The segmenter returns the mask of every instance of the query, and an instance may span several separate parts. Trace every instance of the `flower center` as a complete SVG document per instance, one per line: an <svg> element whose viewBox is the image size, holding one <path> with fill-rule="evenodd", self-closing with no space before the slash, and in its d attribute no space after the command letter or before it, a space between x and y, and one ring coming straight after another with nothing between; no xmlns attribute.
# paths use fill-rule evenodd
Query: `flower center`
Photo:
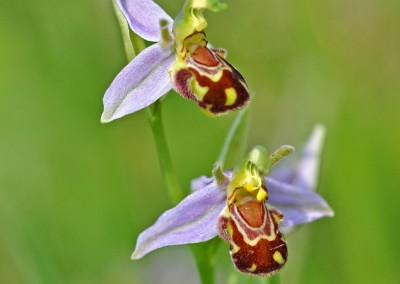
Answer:
<svg viewBox="0 0 400 284"><path fill-rule="evenodd" d="M227 188L228 194L228 201L229 205L232 204L240 205L250 201L262 202L268 199L268 193L266 188L265 181L262 175L257 168L253 163L249 161L241 172L237 173L236 174Z"/></svg>

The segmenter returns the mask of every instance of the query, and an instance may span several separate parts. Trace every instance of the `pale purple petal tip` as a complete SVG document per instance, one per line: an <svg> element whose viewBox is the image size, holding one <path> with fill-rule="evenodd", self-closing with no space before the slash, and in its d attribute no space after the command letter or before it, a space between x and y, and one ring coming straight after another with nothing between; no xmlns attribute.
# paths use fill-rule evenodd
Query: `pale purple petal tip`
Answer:
<svg viewBox="0 0 400 284"><path fill-rule="evenodd" d="M191 182L191 191L194 192L196 191L204 188L213 182L214 182L214 178L213 177L201 176L201 177L194 179Z"/></svg>
<svg viewBox="0 0 400 284"><path fill-rule="evenodd" d="M285 159L275 167L273 169L270 175L271 178L300 187L305 190L315 191L318 180L319 171L320 157L325 135L325 129L321 124L314 127L313 131L300 154L291 156Z"/></svg>
<svg viewBox="0 0 400 284"><path fill-rule="evenodd" d="M140 234L136 244L136 248L131 259L138 259L150 252L159 248L170 245L176 245L202 242L214 238L217 234L217 220L220 213L226 205L226 191L216 186L214 182L208 186L191 194L182 201L175 207L163 213L153 225Z"/></svg>
<svg viewBox="0 0 400 284"><path fill-rule="evenodd" d="M155 42L159 41L161 33L160 30L160 20L162 19L168 21L170 24L170 28L172 28L173 19L157 4L151 0L115 0L118 6L124 15L131 29L138 35L146 40Z"/></svg>
<svg viewBox="0 0 400 284"><path fill-rule="evenodd" d="M168 72L169 68L174 61L175 57L172 51L162 49L158 44L154 44L143 51L128 64L116 77L107 90L103 98L104 110L100 122L105 123L137 111L146 107L168 92L172 87Z"/></svg>
<svg viewBox="0 0 400 284"><path fill-rule="evenodd" d="M334 213L333 211L322 197L313 191L304 191L301 187L281 182L270 178L266 178L266 183L269 194L268 204L282 212L284 216L284 219L280 227L288 227L311 222L319 218L326 217L333 217Z"/></svg>

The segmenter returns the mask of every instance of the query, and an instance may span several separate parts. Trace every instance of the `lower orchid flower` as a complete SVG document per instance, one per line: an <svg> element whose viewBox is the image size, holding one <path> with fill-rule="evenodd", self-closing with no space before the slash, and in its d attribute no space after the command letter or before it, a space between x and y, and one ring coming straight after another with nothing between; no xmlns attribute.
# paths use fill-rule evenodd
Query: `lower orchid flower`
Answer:
<svg viewBox="0 0 400 284"><path fill-rule="evenodd" d="M220 115L243 107L249 102L249 92L246 82L238 70L225 59L226 50L210 48L204 30L208 24L202 13L205 8L216 12L227 6L218 0L186 0L181 12L174 20L159 6L151 0L115 0L116 5L133 32L142 38L150 42L159 42L146 48L135 57L115 78L103 97L104 111L100 120L105 123L142 109L153 103L168 92L172 87L182 96L197 103L206 112L213 115Z"/></svg>
<svg viewBox="0 0 400 284"><path fill-rule="evenodd" d="M236 268L243 273L271 276L286 264L288 253L287 245L282 233L298 225L311 222L319 218L327 216L332 217L334 213L324 199L315 192L319 165L319 157L324 135L324 130L322 126L317 126L299 156L287 158L273 168L281 158L291 153L295 149L290 146L282 146L270 157L262 147L255 147L238 167L231 171L222 172L218 167L214 170L214 177L201 177L192 181L192 193L184 199L175 207L163 213L153 225L140 234L132 258L138 259L156 249L166 246L204 242L218 236L229 243L231 257Z"/></svg>

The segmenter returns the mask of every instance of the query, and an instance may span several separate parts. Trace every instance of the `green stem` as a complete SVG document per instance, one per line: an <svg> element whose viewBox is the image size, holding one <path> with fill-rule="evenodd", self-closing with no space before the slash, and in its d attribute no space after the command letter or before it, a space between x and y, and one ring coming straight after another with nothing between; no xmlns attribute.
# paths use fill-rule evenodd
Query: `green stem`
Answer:
<svg viewBox="0 0 400 284"><path fill-rule="evenodd" d="M128 24L123 14L119 9L115 1L113 0L112 1L113 7L120 27L123 41L124 45L125 52L128 62L130 62L135 56L135 49L131 41L130 36L130 29Z"/></svg>
<svg viewBox="0 0 400 284"><path fill-rule="evenodd" d="M243 158L246 145L246 136L247 128L248 108L246 108L238 112L230 128L218 158L217 163L223 170L226 164L228 164L228 168L231 167L241 159Z"/></svg>
<svg viewBox="0 0 400 284"><path fill-rule="evenodd" d="M243 154L246 142L245 137L247 122L247 110L245 109L238 113L229 131L217 161L217 162L221 168L227 163L236 162L237 157ZM215 238L205 243L195 244L191 245L192 253L195 259L201 279L201 283L206 284L215 284L215 262L216 252L221 242L220 238Z"/></svg>
<svg viewBox="0 0 400 284"><path fill-rule="evenodd" d="M158 155L160 165L167 188L170 199L173 205L177 204L182 200L183 196L177 176L173 166L166 137L162 120L161 103L160 101L157 101L148 108L149 112L149 121L152 131Z"/></svg>
<svg viewBox="0 0 400 284"><path fill-rule="evenodd" d="M160 165L163 176L166 183L169 196L172 204L175 205L181 201L183 197L179 182L173 166L166 138L162 120L161 103L159 100L148 108L149 118L149 123L151 127L158 155ZM122 34L126 56L128 61L130 61L146 47L144 40L130 30L126 20L116 4L113 0L113 5L119 22Z"/></svg>
<svg viewBox="0 0 400 284"><path fill-rule="evenodd" d="M218 237L204 243L193 244L190 246L196 263L202 284L215 284L215 264L216 260L215 257L215 253L221 241Z"/></svg>
<svg viewBox="0 0 400 284"><path fill-rule="evenodd" d="M149 120L156 145L161 168L162 170L169 194L171 200L174 205L178 204L182 198L182 194L177 177L174 170L169 152L162 121L161 102L157 101L148 108L149 112ZM216 238L208 242L191 245L192 252L196 263L201 280L201 283L206 284L214 284L215 272L215 252L220 242L220 240Z"/></svg>

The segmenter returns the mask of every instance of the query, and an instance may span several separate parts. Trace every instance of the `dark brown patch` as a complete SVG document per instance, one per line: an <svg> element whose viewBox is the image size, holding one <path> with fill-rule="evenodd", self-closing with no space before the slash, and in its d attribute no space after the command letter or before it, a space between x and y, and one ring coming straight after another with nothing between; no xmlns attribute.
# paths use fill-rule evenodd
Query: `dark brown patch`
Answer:
<svg viewBox="0 0 400 284"><path fill-rule="evenodd" d="M250 220L252 221L245 224L240 222L236 222L234 218L230 217L221 217L219 221L220 225L219 227L220 235L222 230L222 238L230 243L231 257L237 269L244 273L262 275L272 275L282 268L286 262L288 254L286 243L283 236L279 231L277 222L271 217L273 224L270 223L270 213L264 203L254 201L249 203L246 208L243 206L237 210L245 221ZM251 236L250 239L255 240L257 236L266 236L271 237L273 234L277 236L272 241L262 238L253 246L247 243L245 238L239 230L238 225L247 236ZM273 256L276 251L280 253L284 262L280 263L275 260ZM235 205L231 204L229 208L231 216L235 216ZM226 230L227 226L233 229L230 235ZM256 225L265 223L263 227L258 226L256 227L252 226L251 222ZM248 271L255 264L257 268L253 271ZM234 251L236 246L240 248L238 251ZM260 221L265 218L266 222Z"/></svg>
<svg viewBox="0 0 400 284"><path fill-rule="evenodd" d="M199 101L199 105L204 108L208 109L211 113L216 114L222 113L231 110L237 109L242 107L248 102L249 98L249 94L247 90L239 80L243 78L236 69L228 70L223 70L223 74L220 80L214 83L210 78L206 76L202 76L198 71L190 67L189 69L195 76L197 81L201 87L207 87L209 88L202 101ZM227 98L225 90L229 88L234 88L237 94L237 98L233 104L228 106L226 104Z"/></svg>

